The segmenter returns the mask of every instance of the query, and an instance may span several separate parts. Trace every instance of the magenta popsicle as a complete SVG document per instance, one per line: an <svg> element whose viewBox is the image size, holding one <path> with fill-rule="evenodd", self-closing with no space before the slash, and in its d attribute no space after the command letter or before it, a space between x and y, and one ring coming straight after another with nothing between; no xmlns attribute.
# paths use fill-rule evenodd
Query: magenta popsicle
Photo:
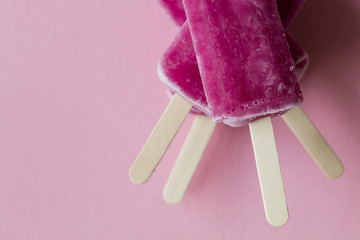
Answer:
<svg viewBox="0 0 360 240"><path fill-rule="evenodd" d="M202 111L208 115L210 114L201 80L196 58L192 43L191 37L187 23L185 23L177 36L162 58L158 66L158 70L159 76L162 81L167 87L169 92L169 96L172 97L173 93L178 93L192 103L194 107L192 110L193 113L198 113ZM298 77L300 79L306 71L308 63L308 55L300 46L288 32L287 37L292 56L294 60ZM278 0L278 6L281 10L279 12L286 27L293 20L303 4L305 0L292 0L285 2L282 0ZM185 19L185 13L178 10L183 9L181 0L176 1L172 0L161 0L164 6L168 11L174 20L178 23Z"/></svg>
<svg viewBox="0 0 360 240"><path fill-rule="evenodd" d="M158 74L161 80L166 86L171 96L176 92L182 96L194 105L193 112L194 113L204 112L206 115L210 115L210 113L204 91L194 50L191 41L191 37L186 22L171 45L163 56L158 66ZM308 55L288 32L286 34L293 60L295 64L295 69L299 80L302 78L307 69L309 61Z"/></svg>
<svg viewBox="0 0 360 240"><path fill-rule="evenodd" d="M258 118L270 115L277 115L301 102L302 98L295 74L293 70L294 66L288 48L285 37L282 36L282 28L273 23L274 21L269 21L268 34L272 34L278 38L275 42L271 38L265 37L258 33L265 27L257 26L247 26L237 19L233 19L227 16L222 16L232 22L228 27L233 28L231 32L225 32L209 38L205 37L212 34L211 31L201 34L202 30L206 29L210 30L206 16L205 21L200 23L202 27L200 31L198 40L212 47L216 44L223 45L219 49L201 49L197 59L202 70L203 80L211 114L215 120L222 121L231 126L240 126ZM235 1L232 4L231 11L240 12L243 10L250 10ZM225 6L220 6L219 3L211 3L219 11L213 15L214 19L220 16ZM249 32L243 31L242 27L260 28ZM185 39L189 39L189 34L184 31L186 24L181 31ZM196 62L195 57L190 55L191 62ZM197 106L202 110L201 104L191 101ZM262 50L259 47L259 43L266 47ZM271 48L275 48L278 53L274 54ZM274 7L275 14L266 13L274 16L278 16ZM212 39L213 42L206 43L206 39ZM210 65L201 65L210 60ZM175 63L179 56L173 56ZM268 80L275 81L273 84L269 84ZM257 42L250 39L246 39L247 37L254 38ZM255 13L251 11L247 14L254 15ZM217 65L216 70L210 67ZM279 16L276 20L281 24ZM223 31L223 29L219 28L215 31ZM220 51L221 55L215 55ZM229 42L220 43L225 40ZM259 64L263 60L263 65ZM263 67L267 64L267 69ZM226 78L226 81L220 80ZM180 42L185 43L181 39ZM263 50L266 49L266 54Z"/></svg>
<svg viewBox="0 0 360 240"><path fill-rule="evenodd" d="M190 33L187 22L185 22L175 39L171 44L161 59L158 65L158 74L160 79L165 85L169 91L177 93L194 105L194 107L210 116L209 109L200 75L196 57Z"/></svg>

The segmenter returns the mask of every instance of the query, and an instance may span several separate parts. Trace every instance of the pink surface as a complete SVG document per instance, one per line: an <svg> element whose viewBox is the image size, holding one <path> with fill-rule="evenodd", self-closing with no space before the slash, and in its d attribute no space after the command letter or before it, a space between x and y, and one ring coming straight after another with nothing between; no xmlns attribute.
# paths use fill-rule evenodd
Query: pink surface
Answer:
<svg viewBox="0 0 360 240"><path fill-rule="evenodd" d="M360 67L360 3L350 0L309 0L293 26L293 33L311 56L311 66L303 81L304 108L338 154L345 166L344 176L337 180L328 180L320 171L281 120L277 118L273 121L291 218L288 224L280 228L272 228L265 219L248 129L244 127L236 129L222 125L218 126L186 196L181 204L169 207L162 199L161 192L193 118L188 119L152 178L145 186L131 185L127 171L168 101L164 88L156 76L156 64L178 30L155 1L38 0L34 1L0 0L0 225L0 240L89 239L330 239L357 239L360 235L360 163L359 159L360 127Z"/></svg>

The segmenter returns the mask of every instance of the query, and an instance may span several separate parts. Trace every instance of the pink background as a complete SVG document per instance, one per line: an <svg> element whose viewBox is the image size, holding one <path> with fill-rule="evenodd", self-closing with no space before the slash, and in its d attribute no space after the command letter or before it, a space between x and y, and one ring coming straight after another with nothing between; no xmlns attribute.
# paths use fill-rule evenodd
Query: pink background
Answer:
<svg viewBox="0 0 360 240"><path fill-rule="evenodd" d="M92 0L0 0L0 240L108 239L357 239L360 235L360 146L360 80L360 2L353 0L309 0L293 27L294 34L311 55L311 66L303 82L305 100L303 107L343 161L345 168L344 176L337 180L327 180L279 117L273 120L290 214L289 222L282 228L272 228L265 219L248 127L234 129L223 125L218 125L183 202L175 206L166 205L160 194L193 119L189 117L150 181L142 186L133 185L128 178L128 170L168 101L163 88L156 74L156 63L176 34L177 28L156 1Z"/></svg>

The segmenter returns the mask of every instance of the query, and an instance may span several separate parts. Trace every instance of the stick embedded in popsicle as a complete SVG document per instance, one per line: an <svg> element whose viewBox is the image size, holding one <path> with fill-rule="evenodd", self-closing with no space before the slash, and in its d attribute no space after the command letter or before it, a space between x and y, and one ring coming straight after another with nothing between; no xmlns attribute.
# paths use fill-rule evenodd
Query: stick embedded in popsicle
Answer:
<svg viewBox="0 0 360 240"><path fill-rule="evenodd" d="M181 30L176 38L162 58L159 64L159 75L167 87L173 91L180 90L182 95L186 95L197 103L199 109L203 109L209 115L206 99L201 97L205 95L204 93L198 94L194 94L191 90L195 88L199 93L205 91L201 87L201 80L194 52L194 49L191 54L192 47L190 34L184 32L188 29L186 24ZM193 139L196 134L202 134L200 139L203 143L193 145L187 144L187 139L173 168L163 193L164 199L170 203L176 203L180 202L192 177L206 147L204 143L208 142L211 136L209 133L213 131L213 126L210 124L201 125L197 122L205 120L199 120L196 118L205 118L201 115L197 115L194 123L189 132L188 138ZM295 70L300 80L304 74L308 65L308 55L292 37L288 32L287 34L287 40L289 44L292 57L295 64ZM169 92L170 97L173 94ZM181 184L179 181L183 181ZM211 121L209 117L209 122Z"/></svg>
<svg viewBox="0 0 360 240"><path fill-rule="evenodd" d="M132 182L136 184L142 184L146 182L151 176L156 167L172 141L183 122L191 109L192 105L183 98L176 93L168 105L163 114L150 135L132 166L129 172L129 176Z"/></svg>

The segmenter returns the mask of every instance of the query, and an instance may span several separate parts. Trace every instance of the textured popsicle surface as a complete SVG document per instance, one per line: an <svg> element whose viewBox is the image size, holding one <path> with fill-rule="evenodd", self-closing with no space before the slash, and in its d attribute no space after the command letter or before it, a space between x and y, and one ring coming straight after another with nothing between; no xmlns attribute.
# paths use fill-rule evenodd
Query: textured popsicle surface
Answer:
<svg viewBox="0 0 360 240"><path fill-rule="evenodd" d="M208 115L210 114L203 86L201 79L196 57L189 29L187 22L185 22L175 39L170 46L161 59L158 65L158 74L160 78L170 91L178 93L194 105L195 107Z"/></svg>
<svg viewBox="0 0 360 240"><path fill-rule="evenodd" d="M190 101L195 106L192 110L193 113L200 113L202 112L208 115L210 114L201 80L199 71L193 46L188 26L187 23L181 28L179 33L164 55L159 63L158 72L161 79L164 82L168 89L168 93L171 98L175 91ZM309 59L308 55L287 31L287 40L289 44L292 57L294 61L297 75L299 80L302 78L308 66ZM280 16L284 26L289 26L301 8L305 0L291 0L287 1L281 0L277 0ZM183 7L182 0L161 0L162 3L177 24L184 22L186 17Z"/></svg>
<svg viewBox="0 0 360 240"><path fill-rule="evenodd" d="M158 73L161 80L167 86L170 97L171 95L176 92L191 102L194 106L192 113L198 113L202 112L210 116L210 114L202 83L190 34L187 23L185 23L179 32L177 36L161 59L158 66ZM306 71L309 63L309 56L288 32L286 34L288 43L289 43L291 54L295 64L295 69L298 76L298 80L300 80Z"/></svg>
<svg viewBox="0 0 360 240"><path fill-rule="evenodd" d="M294 66L275 2L271 1L211 1L205 0L193 1L185 0L184 2L190 29L206 97L211 114L214 120L223 122L234 127L240 126L261 117L280 114L302 102L302 95L294 70Z"/></svg>

